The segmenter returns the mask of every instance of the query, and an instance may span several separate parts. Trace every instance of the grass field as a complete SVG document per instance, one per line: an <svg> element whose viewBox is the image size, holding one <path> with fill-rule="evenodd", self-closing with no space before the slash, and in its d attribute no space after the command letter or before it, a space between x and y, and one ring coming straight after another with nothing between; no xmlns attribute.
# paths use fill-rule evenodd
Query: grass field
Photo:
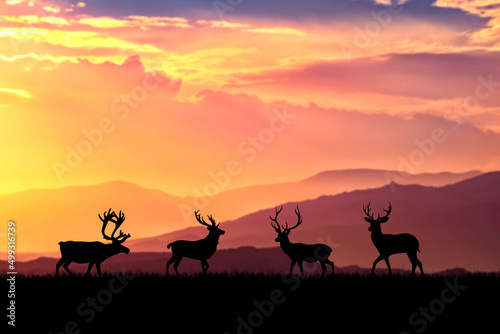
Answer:
<svg viewBox="0 0 500 334"><path fill-rule="evenodd" d="M363 333L367 332L386 333L453 333L473 329L478 333L495 329L499 310L498 301L500 297L499 276L494 274L472 274L463 276L395 277L380 276L373 278L361 275L341 274L324 278L311 277L232 273L217 273L167 278L156 274L125 274L107 274L100 278L79 276L72 277L32 276L28 277L18 276L16 284L16 329L26 333L271 333Z"/></svg>

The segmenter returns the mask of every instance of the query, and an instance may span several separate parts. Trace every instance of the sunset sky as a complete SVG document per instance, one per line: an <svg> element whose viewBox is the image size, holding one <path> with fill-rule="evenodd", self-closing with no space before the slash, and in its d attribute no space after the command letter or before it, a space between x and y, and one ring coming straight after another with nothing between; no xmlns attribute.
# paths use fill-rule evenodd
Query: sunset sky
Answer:
<svg viewBox="0 0 500 334"><path fill-rule="evenodd" d="M0 157L0 195L36 188L57 188L122 180L180 196L194 195L215 179L220 183L217 192L250 185L298 180L325 170L356 168L390 169L414 173L447 171L500 170L500 1L488 0L411 0L407 1L373 0L223 0L65 1L9 0L0 2Z"/></svg>

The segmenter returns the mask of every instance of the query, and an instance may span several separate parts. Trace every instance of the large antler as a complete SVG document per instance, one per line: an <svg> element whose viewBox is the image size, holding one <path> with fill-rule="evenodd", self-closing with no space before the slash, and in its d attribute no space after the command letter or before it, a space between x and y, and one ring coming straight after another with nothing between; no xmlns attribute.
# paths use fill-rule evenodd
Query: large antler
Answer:
<svg viewBox="0 0 500 334"><path fill-rule="evenodd" d="M216 222L213 218L212 215L207 215L208 218L212 224L212 226L217 227L221 224L219 223L218 225Z"/></svg>
<svg viewBox="0 0 500 334"><path fill-rule="evenodd" d="M272 220L271 225L275 230L277 233L281 233L282 232L280 226L280 225L277 220L277 218L279 214L282 210L282 207L278 210L277 206L275 209L276 215L275 213L275 218L273 218L270 216L268 217ZM275 222L276 224L276 226L272 223Z"/></svg>
<svg viewBox="0 0 500 334"><path fill-rule="evenodd" d="M126 218L123 212L121 211L120 211L115 223L115 228L111 236L112 239L117 242L122 243L127 239L131 237L131 236L132 235L123 233L121 229L118 237L114 237L114 234L117 230L123 223ZM122 238L121 240L119 239Z"/></svg>
<svg viewBox="0 0 500 334"><path fill-rule="evenodd" d="M195 216L198 222L203 225L208 227L212 226L205 222L203 217L199 214L199 210L198 210L194 212L195 214ZM211 218L211 216L208 217Z"/></svg>
<svg viewBox="0 0 500 334"><path fill-rule="evenodd" d="M363 206L363 210L366 215L372 220L376 220L373 218L373 214L370 215L371 208L370 207L371 201L369 201L368 205L365 207L364 203Z"/></svg>
<svg viewBox="0 0 500 334"><path fill-rule="evenodd" d="M103 223L102 231L103 238L106 240L111 240L114 242L124 243L123 242L132 236L129 234L125 234L120 230L119 236L115 237L114 235L118 229L123 223L126 218L122 211L119 212L119 216L117 216L115 212L111 212L111 207L106 214L106 212L103 213L104 219L99 213L99 217ZM116 224L111 236L105 235L105 230L107 225L110 221ZM120 238L124 238L121 241ZM112 219L115 218L115 220Z"/></svg>
<svg viewBox="0 0 500 334"><path fill-rule="evenodd" d="M105 234L105 230L109 221L115 222L117 222L112 219L117 217L114 211L112 213L111 211L112 209L110 208L107 213L105 211L102 218L100 214L98 214L98 215L100 219L103 223L102 229L101 233L102 233L104 239L109 240L111 240L111 237L110 237Z"/></svg>
<svg viewBox="0 0 500 334"><path fill-rule="evenodd" d="M382 223L387 222L389 218L388 217L390 214L392 210L392 206L390 202L389 203L388 209L383 209L386 213L386 215L382 217L379 216L378 221L379 219L380 223Z"/></svg>
<svg viewBox="0 0 500 334"><path fill-rule="evenodd" d="M298 205L297 208L295 210L296 215L298 216L298 220L296 225L290 228L288 228L288 224L286 222L286 226L285 230L289 232L293 229L294 229L302 224L302 219L299 208L298 209Z"/></svg>
<svg viewBox="0 0 500 334"><path fill-rule="evenodd" d="M386 213L386 215L382 217L381 218L379 213L377 219L374 219L373 214L369 215L371 210L370 206L371 200L366 207L363 204L363 209L364 213L368 216L370 220L375 221L381 223L387 222L389 218L388 217L390 214L392 210L392 206L390 202L389 203L388 209L383 209Z"/></svg>

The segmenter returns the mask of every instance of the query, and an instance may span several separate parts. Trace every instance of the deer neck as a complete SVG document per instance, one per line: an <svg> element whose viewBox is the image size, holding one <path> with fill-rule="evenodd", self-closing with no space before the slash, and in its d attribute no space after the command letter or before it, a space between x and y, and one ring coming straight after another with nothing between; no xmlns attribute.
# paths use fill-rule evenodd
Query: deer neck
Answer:
<svg viewBox="0 0 500 334"><path fill-rule="evenodd" d="M214 232L212 232L210 231L208 235L204 238L207 242L212 243L214 243L216 246L219 242L219 239L220 235Z"/></svg>
<svg viewBox="0 0 500 334"><path fill-rule="evenodd" d="M280 246L285 253L290 249L290 247L292 244L289 239L287 235L285 238L284 236L284 240L280 241Z"/></svg>
<svg viewBox="0 0 500 334"><path fill-rule="evenodd" d="M381 230L381 228L379 224L378 226L376 226L372 227L371 237L372 241L374 244L378 242L384 235Z"/></svg>
<svg viewBox="0 0 500 334"><path fill-rule="evenodd" d="M115 244L111 243L109 244L105 244L105 250L104 254L106 258L108 258L115 255L119 253L119 249Z"/></svg>

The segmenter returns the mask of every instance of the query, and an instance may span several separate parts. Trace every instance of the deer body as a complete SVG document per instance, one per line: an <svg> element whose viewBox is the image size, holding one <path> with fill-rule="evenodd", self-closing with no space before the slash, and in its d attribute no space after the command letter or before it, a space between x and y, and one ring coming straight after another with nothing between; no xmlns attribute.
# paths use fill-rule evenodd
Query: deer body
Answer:
<svg viewBox="0 0 500 334"><path fill-rule="evenodd" d="M86 263L99 263L114 255L121 253L128 253L129 249L119 244L105 244L101 242L91 242L71 241L59 242L62 258L70 259L74 262L79 264Z"/></svg>
<svg viewBox="0 0 500 334"><path fill-rule="evenodd" d="M216 223L210 214L208 217L212 224L207 224L201 216L197 213L200 211L195 211L195 217L199 223L207 227L209 233L205 238L194 241L178 240L167 245L167 248L172 249L172 257L166 264L166 275L169 276L169 266L174 262L174 270L177 276L179 275L177 268L183 258L185 257L201 261L202 270L205 274L209 267L207 260L211 258L216 251L219 241L219 237L226 232L218 228L219 224Z"/></svg>
<svg viewBox="0 0 500 334"><path fill-rule="evenodd" d="M387 210L384 209L387 215L381 218L379 214L377 220L370 213L370 203L365 207L363 207L364 211L367 217L363 218L370 223L369 231L371 232L371 239L374 245L380 254L374 262L372 267L371 274L374 275L374 271L377 263L383 260L385 261L390 275L392 275L389 259L390 255L401 253L406 253L412 265L412 275L414 275L416 267L418 266L422 275L424 275L421 261L417 257L417 252L420 252L418 239L411 234L406 233L400 234L384 234L382 233L380 224L387 222L392 209L390 202Z"/></svg>
<svg viewBox="0 0 500 334"><path fill-rule="evenodd" d="M59 242L61 254L61 258L56 266L56 276L58 276L61 265L71 276L72 274L68 267L72 262L81 264L85 263L89 263L87 274L88 276L92 268L95 264L98 275L101 276L100 264L105 260L110 257L120 253L128 254L130 250L121 244L130 236L130 234L126 235L121 231L118 237L114 236L115 232L125 219L125 217L121 212L119 217L113 212L111 212L111 208L106 215L104 212L104 219L99 215L103 223L102 232L104 238L113 242L110 244L105 244L101 242L94 242L72 241ZM115 223L115 228L110 238L105 233L105 228L110 221ZM116 221L112 219L116 217Z"/></svg>
<svg viewBox="0 0 500 334"><path fill-rule="evenodd" d="M393 235L394 234L384 234L380 233L372 232L371 239L376 248L381 255L385 255L389 256L393 254L403 253L407 253L411 252L415 250L419 251L419 243L416 237L411 234L406 233Z"/></svg>
<svg viewBox="0 0 500 334"><path fill-rule="evenodd" d="M285 238L287 239L280 242L280 247L289 258L294 262L298 262L301 268L301 262L311 262L311 263L320 261L324 257L328 258L332 251L330 247L324 244L313 244L293 243L289 241L288 237Z"/></svg>
<svg viewBox="0 0 500 334"><path fill-rule="evenodd" d="M167 248L172 249L172 253L180 253L189 258L199 260L203 260L210 259L215 252L218 244L220 235L211 231L206 237L200 240L195 241L191 241L181 240L175 241L167 245Z"/></svg>
<svg viewBox="0 0 500 334"><path fill-rule="evenodd" d="M332 274L334 271L334 263L328 259L333 250L330 247L324 244L312 244L294 243L290 242L288 235L289 235L290 231L298 226L302 223L302 219L298 207L295 211L298 217L298 222L294 227L290 228L279 225L276 218L282 209L278 211L276 208L276 215L274 219L270 217L272 221L276 223L276 226L271 223L272 226L278 234L277 238L275 240L276 242L280 242L280 247L291 260L291 265L289 275L291 274L296 263L297 263L302 274L304 274L302 264L303 261L312 263L319 262L322 268L322 277L324 276L326 269L326 264L329 264L332 268Z"/></svg>

